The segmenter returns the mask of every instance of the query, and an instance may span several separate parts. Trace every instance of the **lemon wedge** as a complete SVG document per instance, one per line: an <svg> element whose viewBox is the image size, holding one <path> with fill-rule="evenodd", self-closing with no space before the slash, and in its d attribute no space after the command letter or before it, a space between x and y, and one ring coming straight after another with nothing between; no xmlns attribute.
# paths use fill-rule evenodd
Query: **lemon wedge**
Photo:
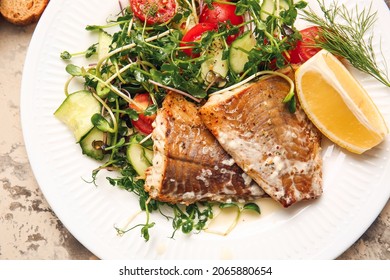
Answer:
<svg viewBox="0 0 390 280"><path fill-rule="evenodd" d="M320 131L333 142L353 153L361 154L382 142L388 132L388 128L383 118L378 109L370 97L364 89L350 73L346 67L333 55L326 50L322 50L298 68L295 74L296 88L299 101L303 109L309 118Z"/></svg>

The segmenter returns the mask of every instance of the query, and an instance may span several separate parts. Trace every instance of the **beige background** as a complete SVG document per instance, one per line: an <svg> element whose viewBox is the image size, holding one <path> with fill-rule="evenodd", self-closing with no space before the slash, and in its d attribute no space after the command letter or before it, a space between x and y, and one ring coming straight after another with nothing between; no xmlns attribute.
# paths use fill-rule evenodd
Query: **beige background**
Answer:
<svg viewBox="0 0 390 280"><path fill-rule="evenodd" d="M9 24L0 17L0 259L97 259L69 233L49 207L42 194L32 172L27 156L22 136L19 107L20 95L20 87L23 65L26 53L35 25L24 27L19 27ZM390 201L373 224L354 245L338 258L340 259L390 259ZM390 0L385 0L389 4Z"/></svg>

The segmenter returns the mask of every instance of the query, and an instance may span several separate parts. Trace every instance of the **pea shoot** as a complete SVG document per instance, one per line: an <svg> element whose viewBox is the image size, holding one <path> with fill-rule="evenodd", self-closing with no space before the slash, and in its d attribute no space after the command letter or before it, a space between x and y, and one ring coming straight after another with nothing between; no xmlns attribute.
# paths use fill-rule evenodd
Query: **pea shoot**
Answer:
<svg viewBox="0 0 390 280"><path fill-rule="evenodd" d="M73 53L72 54L67 51L63 51L60 55L60 57L64 60L69 60L73 57L76 56L83 55L87 58L89 58L97 52L97 47L98 43L94 43L96 44L92 44L87 50L81 52Z"/></svg>

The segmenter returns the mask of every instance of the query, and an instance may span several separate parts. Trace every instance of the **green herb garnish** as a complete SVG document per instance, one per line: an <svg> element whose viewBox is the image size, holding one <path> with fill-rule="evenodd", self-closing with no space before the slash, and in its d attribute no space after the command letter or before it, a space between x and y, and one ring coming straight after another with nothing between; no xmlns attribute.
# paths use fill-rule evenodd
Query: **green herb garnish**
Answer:
<svg viewBox="0 0 390 280"><path fill-rule="evenodd" d="M97 47L98 43L94 43L96 44L92 44L87 50L81 52L73 53L72 54L67 51L63 51L60 55L61 59L66 60L70 60L72 57L81 55L85 55L86 58L88 58L92 56L92 55L96 53L97 49Z"/></svg>
<svg viewBox="0 0 390 280"><path fill-rule="evenodd" d="M323 14L319 16L311 9L303 10L303 19L320 27L320 38L315 44L316 47L322 48L337 56L347 59L353 66L361 71L370 75L385 85L390 87L390 81L388 77L387 69L385 64L386 71L381 70L376 61L376 56L372 45L373 38L372 31L366 40L367 35L372 27L376 20L376 12L371 12L371 6L360 11L356 5L354 9L349 9L344 5L332 4L326 8L324 1L317 0Z"/></svg>

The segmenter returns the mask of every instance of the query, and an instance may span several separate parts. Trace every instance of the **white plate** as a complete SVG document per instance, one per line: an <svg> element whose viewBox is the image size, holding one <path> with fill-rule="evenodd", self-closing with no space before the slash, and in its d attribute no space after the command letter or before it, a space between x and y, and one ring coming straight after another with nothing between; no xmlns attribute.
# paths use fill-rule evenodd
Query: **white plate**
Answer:
<svg viewBox="0 0 390 280"><path fill-rule="evenodd" d="M64 98L63 87L68 76L64 69L66 64L58 56L64 50L74 51L83 50L96 41L96 35L83 29L89 24L103 24L108 16L120 11L116 0L59 0L51 1L37 27L31 42L24 68L21 102L22 125L29 158L35 175L43 193L58 217L76 238L98 257L105 259L216 259L224 258L243 259L330 259L335 258L356 241L375 219L389 198L390 192L389 152L390 144L388 138L381 145L361 156L352 155L326 141L323 145L324 167L324 194L319 200L300 204L287 209L263 207L264 216L243 222L228 236L204 233L187 236L179 233L171 240L171 224L157 214L151 217L157 224L151 231L151 240L145 244L137 229L121 237L117 236L113 225L121 225L138 210L138 202L132 194L111 186L105 178L107 174L100 174L97 187L83 181L91 179L91 171L99 165L82 154L70 131L52 115ZM366 88L390 125L390 90L366 75L357 73L359 79ZM378 20L375 29L374 47L379 50L379 37L382 38L382 51L386 54L390 53L390 39L385 30L390 24L390 15L383 1L378 0L373 2L373 9L378 11ZM351 8L357 2L361 5L367 5L366 1L339 1ZM81 58L73 60L75 64L82 65L88 63ZM141 214L136 220L142 224L145 217Z"/></svg>

